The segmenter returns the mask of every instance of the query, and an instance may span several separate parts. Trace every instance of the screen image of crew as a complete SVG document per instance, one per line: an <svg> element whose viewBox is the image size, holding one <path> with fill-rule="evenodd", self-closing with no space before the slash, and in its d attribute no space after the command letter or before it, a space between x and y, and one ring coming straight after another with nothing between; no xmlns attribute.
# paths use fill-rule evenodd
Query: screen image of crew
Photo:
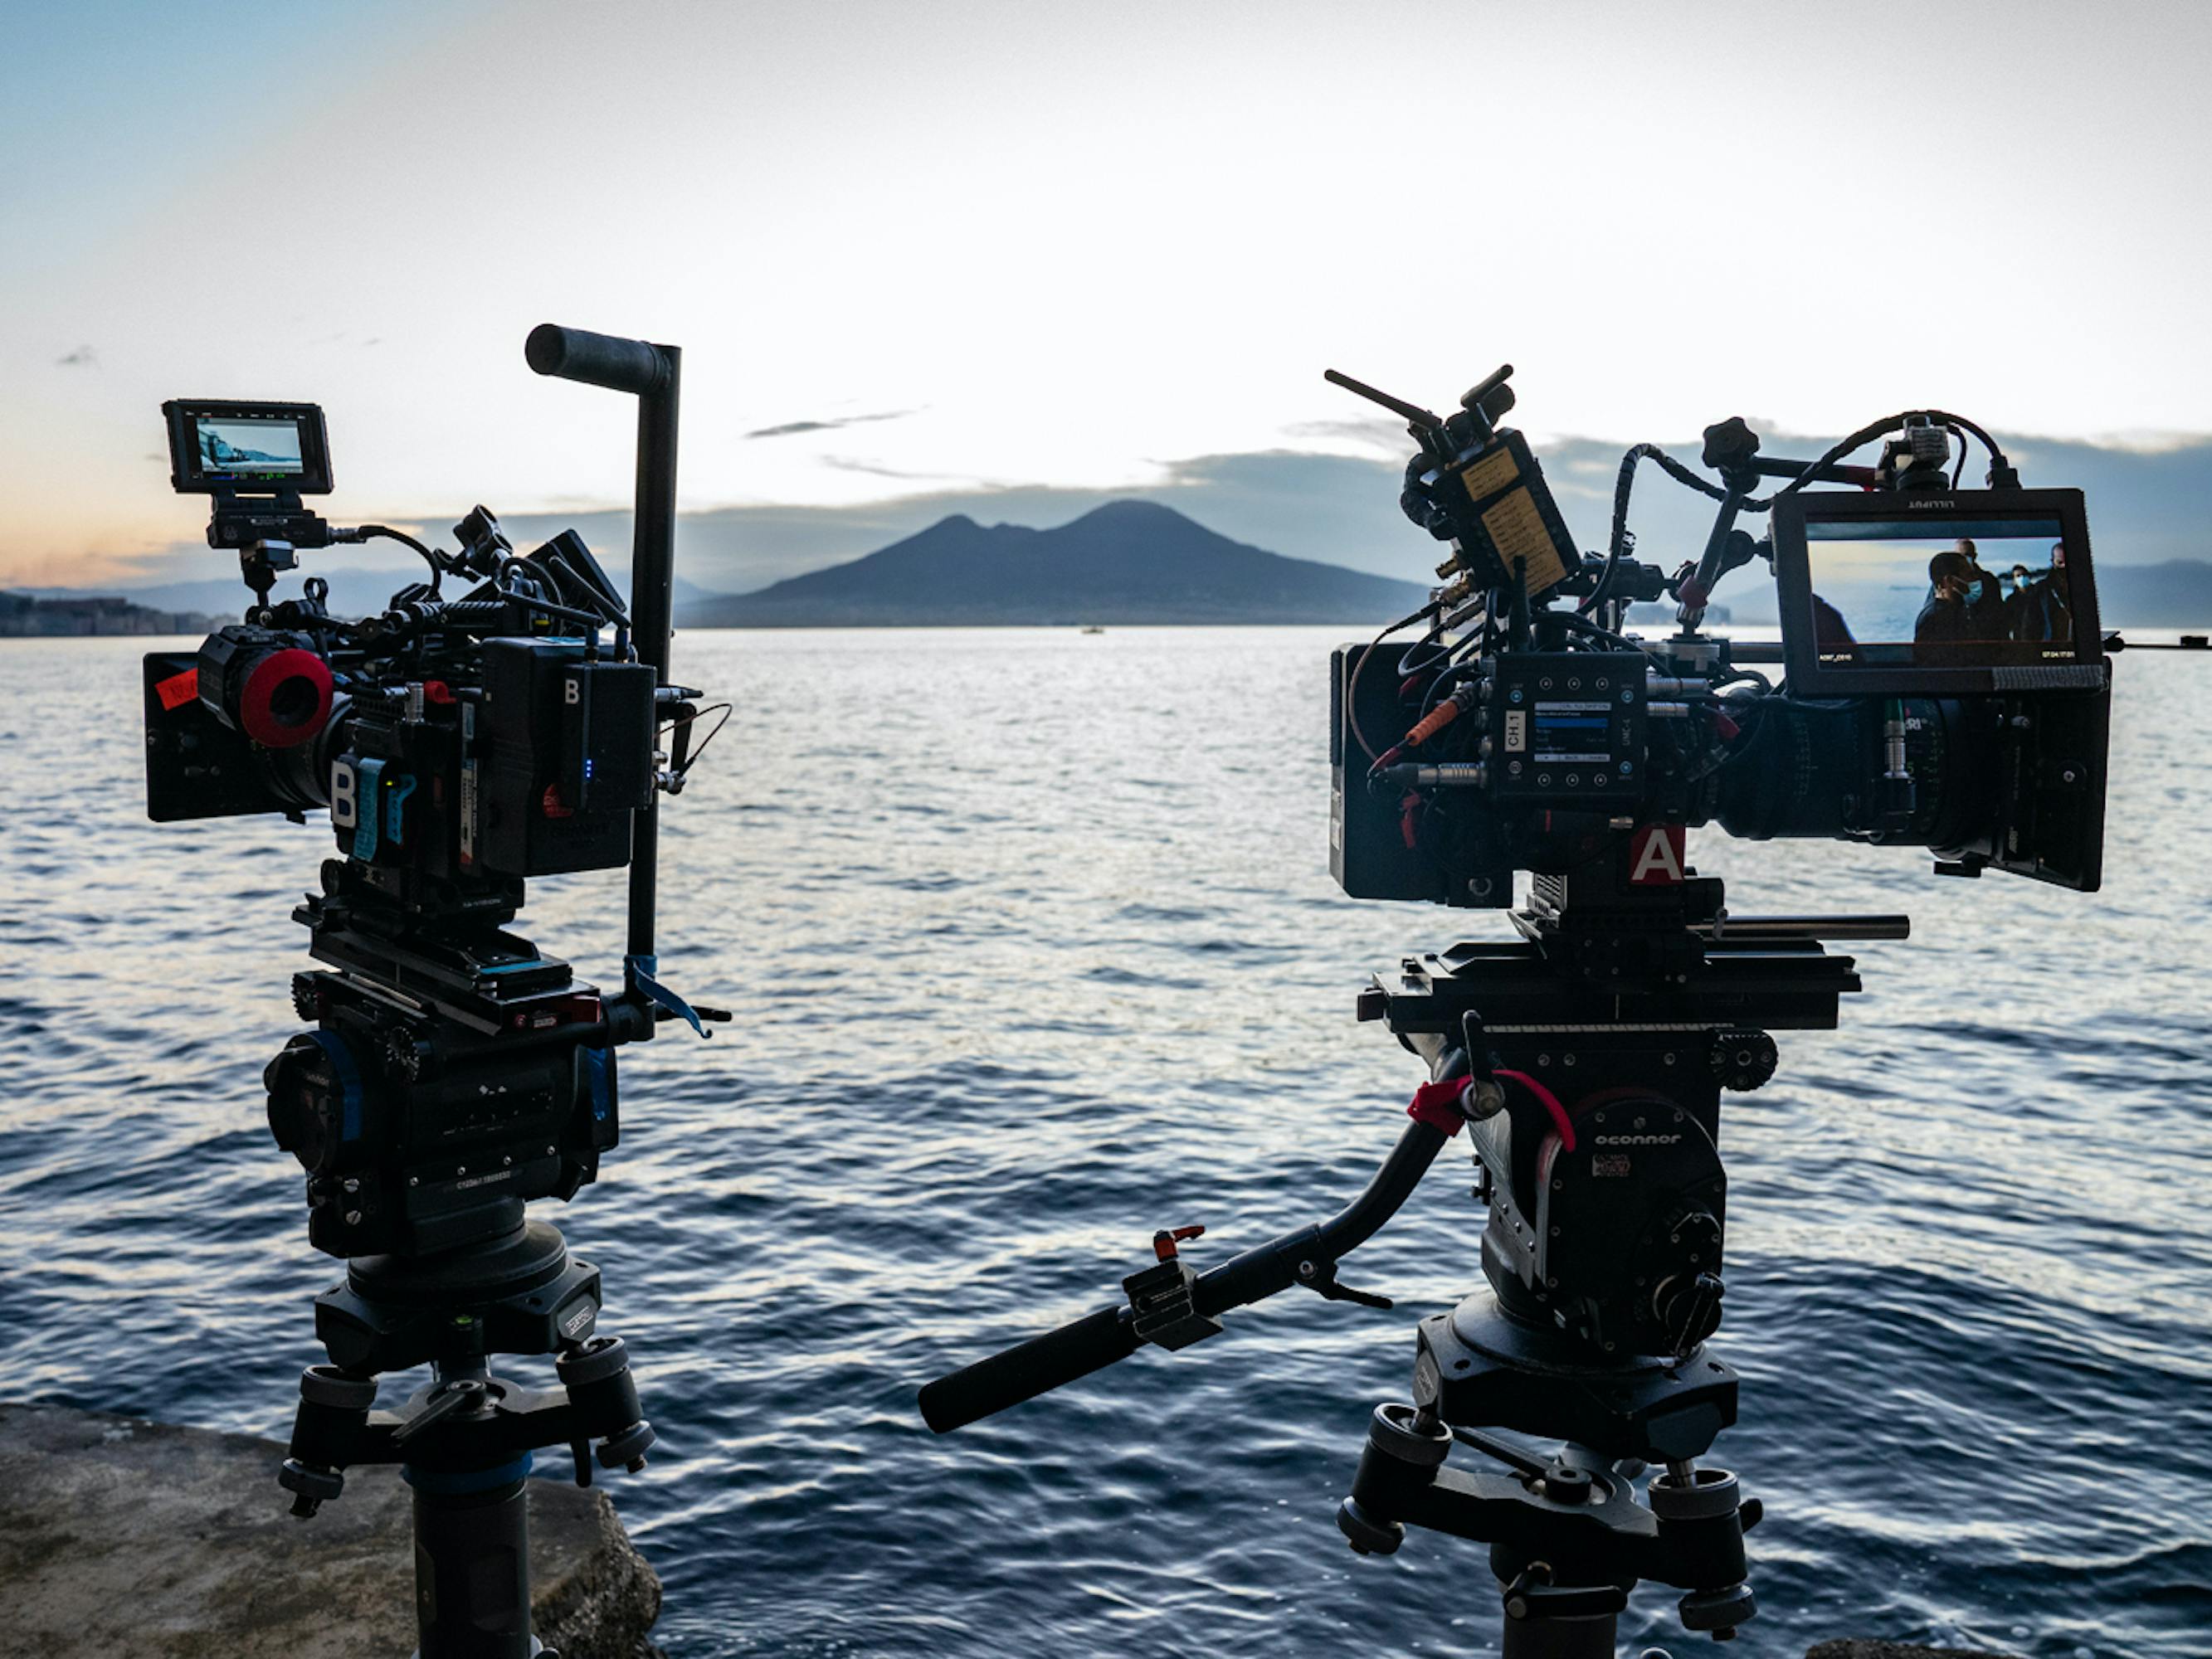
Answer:
<svg viewBox="0 0 2212 1659"><path fill-rule="evenodd" d="M202 467L211 472L251 470L258 472L298 473L303 470L299 428L291 421L245 422L202 417L197 423L198 443Z"/></svg>
<svg viewBox="0 0 2212 1659"><path fill-rule="evenodd" d="M2069 644L2074 638L2072 598L2063 544L2055 524L2034 523L2003 526L2004 533L1976 537L1814 539L1810 545L1814 629L1823 653L1855 654L1869 647L1903 647L1916 653L1966 647L2036 647Z"/></svg>
<svg viewBox="0 0 2212 1659"><path fill-rule="evenodd" d="M2037 573L2017 561L1994 573L1982 565L1975 540L1961 537L1952 548L1936 553L1929 562L1929 590L1914 623L1913 641L1917 645L2002 641L2065 641L2072 639L2072 616L2064 590L2064 551L2063 541L2050 544L2047 568Z"/></svg>

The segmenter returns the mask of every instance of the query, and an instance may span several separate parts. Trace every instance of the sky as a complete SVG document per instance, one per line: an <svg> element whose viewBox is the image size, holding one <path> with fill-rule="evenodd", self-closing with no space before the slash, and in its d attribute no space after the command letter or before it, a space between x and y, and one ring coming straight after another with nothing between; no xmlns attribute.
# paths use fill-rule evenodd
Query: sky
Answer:
<svg viewBox="0 0 2212 1659"><path fill-rule="evenodd" d="M1415 578L1434 557L1416 535L1391 543L1391 496L1339 507L1334 490L1375 488L1401 435L1320 377L1332 365L1436 408L1510 360L1525 431L1574 455L1649 437L1682 447L1724 415L1813 438L1925 404L2202 491L2211 418L2212 121L2199 88L2212 7L2018 4L1864 13L1789 4L1050 4L291 3L236 27L205 9L87 1L9 11L0 75L0 581L84 586L228 574L199 539L204 511L168 491L158 404L172 396L315 399L329 411L337 519L447 527L477 501L526 522L606 517L629 498L629 400L528 373L521 341L543 319L681 344L688 574L728 592L865 550L951 501L1036 523L1119 492L1175 500L1239 538ZM1595 546L1602 511L1570 518Z"/></svg>

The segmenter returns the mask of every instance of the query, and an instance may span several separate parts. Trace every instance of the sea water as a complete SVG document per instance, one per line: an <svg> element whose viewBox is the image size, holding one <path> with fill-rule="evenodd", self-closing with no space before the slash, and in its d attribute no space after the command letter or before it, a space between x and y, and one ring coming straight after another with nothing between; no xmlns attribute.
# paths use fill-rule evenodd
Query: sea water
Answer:
<svg viewBox="0 0 2212 1659"><path fill-rule="evenodd" d="M1480 1215L1455 1141L1392 1226L1345 1264L1345 1280L1398 1299L1389 1313L1286 1291L1182 1354L1155 1352L942 1439L915 1413L919 1382L1114 1298L1158 1226L1204 1223L1200 1266L1330 1212L1359 1188L1397 1134L1419 1066L1352 1006L1369 972L1468 934L1503 936L1498 915L1345 900L1327 878L1327 653L1350 629L684 633L678 669L734 713L663 822L662 975L735 1023L623 1051L623 1143L572 1205L541 1206L605 1275L605 1328L626 1337L659 1445L647 1472L608 1481L667 1590L660 1636L675 1656L1468 1656L1494 1652L1499 1605L1482 1547L1418 1531L1393 1559L1353 1557L1333 1526L1376 1401L1408 1395L1413 1324L1477 1282ZM2057 1658L2212 1655L2212 659L2141 653L2119 660L2106 890L2088 896L2008 878L1932 880L1924 854L1692 833L1690 853L1744 914L1910 910L1911 942L1850 945L1866 981L1835 1033L1784 1033L1775 1081L1723 1103L1731 1190L1725 1354L1743 1371L1742 1418L1713 1453L1764 1500L1746 1651L1790 1656L1830 1635L1878 1634ZM143 818L137 640L11 642L0 649L0 1394L283 1437L313 1345L312 1301L337 1270L307 1245L298 1169L267 1138L258 1076L291 1030L287 978L308 963L290 909L332 848L326 826L258 818L155 827ZM521 930L603 984L619 981L620 877L537 882ZM1624 1641L1698 1650L1650 1586L1624 1621Z"/></svg>

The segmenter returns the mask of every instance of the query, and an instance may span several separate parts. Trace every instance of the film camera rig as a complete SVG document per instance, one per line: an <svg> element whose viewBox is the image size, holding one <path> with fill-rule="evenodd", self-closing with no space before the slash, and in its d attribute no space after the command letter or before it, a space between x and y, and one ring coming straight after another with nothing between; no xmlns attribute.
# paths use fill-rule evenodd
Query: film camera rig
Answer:
<svg viewBox="0 0 2212 1659"><path fill-rule="evenodd" d="M1810 462L1768 457L1740 418L1707 428L1700 471L1646 444L1623 458L1606 554L1578 555L1528 443L1499 422L1514 404L1506 367L1470 390L1448 419L1330 371L1327 378L1397 413L1414 440L1401 507L1449 550L1428 605L1333 661L1331 869L1348 896L1510 909L1513 940L1463 942L1376 976L1358 1003L1428 1068L1399 1141L1365 1190L1339 1214L1198 1272L1178 1250L1200 1227L1158 1231L1152 1264L1123 1280L1124 1300L924 1386L922 1415L942 1433L1084 1376L1151 1343L1174 1351L1219 1332L1223 1313L1295 1285L1374 1308L1389 1301L1341 1284L1338 1263L1395 1214L1449 1138L1468 1130L1485 1216L1480 1289L1419 1324L1411 1401L1380 1405L1338 1525L1360 1553L1395 1553L1411 1525L1490 1544L1508 1659L1611 1659L1631 1590L1645 1578L1676 1588L1682 1625L1727 1640L1755 1613L1743 1538L1763 1512L1730 1472L1698 1462L1737 1415L1738 1376L1708 1346L1722 1319L1727 1182L1718 1150L1722 1092L1759 1088L1777 1069L1773 1030L1832 1028L1858 973L1823 942L1906 938L1903 915L1740 917L1686 859L1685 830L1710 823L1742 838L1817 836L1933 848L1943 875L2008 872L2087 892L2100 880L2110 685L2080 492L2028 489L1980 427L1936 410L1874 422ZM1636 468L1647 459L1720 504L1704 550L1671 571L1636 560L1626 515ZM1703 627L1717 585L1756 561L1773 567L1781 641L1747 641ZM1656 640L1626 634L1632 606L1672 606L1674 631ZM2005 549L2049 568L2007 586L1979 561ZM1985 488L1960 489L1968 433L1989 452ZM1455 1444L1487 1460L1471 1470L1445 1467ZM1739 520L1761 512L1771 529L1756 539ZM1881 438L1875 465L1844 459Z"/></svg>
<svg viewBox="0 0 2212 1659"><path fill-rule="evenodd" d="M693 742L703 695L669 682L680 351L545 324L526 343L533 371L634 394L639 405L635 539L629 602L572 530L521 556L481 506L458 524L451 553L385 526L331 526L301 499L332 488L323 414L314 404L179 401L165 404L176 489L213 497L210 545L237 550L252 605L191 653L152 653L144 665L149 815L156 820L326 810L338 851L295 915L325 970L295 975L294 1007L314 1028L291 1039L265 1072L271 1133L306 1168L310 1242L348 1263L345 1280L316 1299L316 1329L331 1363L307 1370L282 1482L302 1518L341 1493L348 1466L397 1462L414 1491L421 1659L523 1659L543 1650L531 1632L526 1483L535 1449L566 1445L586 1486L592 1464L638 1470L653 1440L620 1339L599 1332L601 1279L526 1202L574 1195L619 1135L615 1050L674 1018L698 1030L728 1014L690 1006L659 981L655 936L658 798L679 792L705 741ZM623 988L606 995L510 929L531 877L628 867L629 915ZM375 617L338 617L319 577L293 599L271 597L301 550L378 538L407 544L429 567ZM495 1356L555 1355L560 1387L534 1392L492 1374ZM374 1410L378 1375L429 1365L431 1379L396 1411Z"/></svg>

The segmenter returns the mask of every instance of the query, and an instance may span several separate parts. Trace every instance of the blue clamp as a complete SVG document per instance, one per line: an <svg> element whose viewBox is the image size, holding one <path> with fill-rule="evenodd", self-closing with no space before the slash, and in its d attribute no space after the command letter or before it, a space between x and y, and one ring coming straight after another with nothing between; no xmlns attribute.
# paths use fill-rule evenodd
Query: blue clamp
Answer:
<svg viewBox="0 0 2212 1659"><path fill-rule="evenodd" d="M631 991L641 991L652 1002L668 1009L686 1022L702 1038L712 1038L695 1011L679 995L659 983L653 975L657 966L657 957L632 955L625 957L625 978Z"/></svg>
<svg viewBox="0 0 2212 1659"><path fill-rule="evenodd" d="M417 781L413 775L403 775L392 780L386 808L386 837L395 845L404 844L404 825L403 811L405 802L416 787Z"/></svg>
<svg viewBox="0 0 2212 1659"><path fill-rule="evenodd" d="M356 763L356 827L351 857L365 861L373 859L377 850L380 825L380 781L386 762L381 758L363 758Z"/></svg>
<svg viewBox="0 0 2212 1659"><path fill-rule="evenodd" d="M319 1028L307 1034L327 1055L338 1091L340 1104L340 1137L342 1143L349 1144L360 1140L363 1131L364 1091L362 1077L348 1043L337 1033Z"/></svg>

